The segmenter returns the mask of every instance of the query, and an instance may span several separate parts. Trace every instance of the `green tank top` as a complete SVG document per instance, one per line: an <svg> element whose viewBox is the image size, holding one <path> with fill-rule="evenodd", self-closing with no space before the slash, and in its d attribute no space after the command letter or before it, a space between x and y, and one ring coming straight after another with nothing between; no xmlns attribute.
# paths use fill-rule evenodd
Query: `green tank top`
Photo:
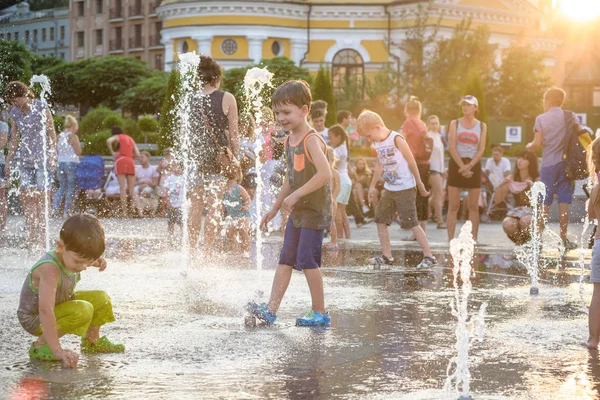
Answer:
<svg viewBox="0 0 600 400"><path fill-rule="evenodd" d="M80 279L80 274L67 271L63 264L53 252L47 252L31 269L26 278L22 287L17 314L20 323L25 330L34 336L40 326L39 313L39 294L32 284L32 274L36 268L45 263L53 264L57 269L59 273L59 282L57 286L55 301L55 305L71 300L73 300L75 288L77 283Z"/></svg>

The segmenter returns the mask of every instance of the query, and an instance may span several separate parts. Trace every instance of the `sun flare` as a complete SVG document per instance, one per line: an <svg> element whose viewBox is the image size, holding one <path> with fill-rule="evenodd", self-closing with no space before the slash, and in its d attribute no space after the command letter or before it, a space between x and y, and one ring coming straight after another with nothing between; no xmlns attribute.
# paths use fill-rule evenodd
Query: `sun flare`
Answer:
<svg viewBox="0 0 600 400"><path fill-rule="evenodd" d="M580 22L592 21L600 16L600 0L558 0L556 2L557 10L566 17Z"/></svg>

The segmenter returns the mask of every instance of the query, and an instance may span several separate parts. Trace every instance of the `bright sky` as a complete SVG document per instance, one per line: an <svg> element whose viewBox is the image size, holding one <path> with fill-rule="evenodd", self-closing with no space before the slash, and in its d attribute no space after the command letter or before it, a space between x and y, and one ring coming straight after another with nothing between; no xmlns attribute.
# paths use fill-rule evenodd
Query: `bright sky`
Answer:
<svg viewBox="0 0 600 400"><path fill-rule="evenodd" d="M554 0L555 7L568 18L578 21L590 21L600 17L600 0Z"/></svg>

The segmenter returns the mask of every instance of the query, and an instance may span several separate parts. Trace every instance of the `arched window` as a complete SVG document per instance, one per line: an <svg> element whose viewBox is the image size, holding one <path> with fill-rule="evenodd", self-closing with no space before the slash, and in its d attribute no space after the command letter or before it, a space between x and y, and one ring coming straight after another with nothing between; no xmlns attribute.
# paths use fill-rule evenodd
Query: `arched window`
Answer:
<svg viewBox="0 0 600 400"><path fill-rule="evenodd" d="M184 40L181 47L181 53L183 54L188 52L189 48L189 46L186 40Z"/></svg>
<svg viewBox="0 0 600 400"><path fill-rule="evenodd" d="M348 85L356 85L361 91L363 90L364 72L364 63L360 54L356 51L352 49L343 49L338 52L335 55L332 62L332 81L334 94L338 94L342 89Z"/></svg>

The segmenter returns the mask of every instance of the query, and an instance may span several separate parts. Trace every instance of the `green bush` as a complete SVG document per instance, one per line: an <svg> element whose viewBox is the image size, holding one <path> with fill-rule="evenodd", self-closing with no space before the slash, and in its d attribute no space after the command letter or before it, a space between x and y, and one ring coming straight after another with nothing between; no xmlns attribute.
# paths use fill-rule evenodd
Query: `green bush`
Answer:
<svg viewBox="0 0 600 400"><path fill-rule="evenodd" d="M81 141L82 145L82 150L84 155L111 155L106 144L106 140L111 136L111 130L104 130L92 134L88 134L83 137Z"/></svg>
<svg viewBox="0 0 600 400"><path fill-rule="evenodd" d="M58 134L63 131L64 127L64 118L58 115L54 115L53 117L55 132Z"/></svg>
<svg viewBox="0 0 600 400"><path fill-rule="evenodd" d="M143 136L142 132L139 127L137 121L133 119L125 119L122 124L121 127L125 133L133 138L136 143L143 141Z"/></svg>
<svg viewBox="0 0 600 400"><path fill-rule="evenodd" d="M139 129L143 132L157 132L158 130L158 123L156 119L151 117L143 117L138 120L138 125Z"/></svg>
<svg viewBox="0 0 600 400"><path fill-rule="evenodd" d="M124 121L122 117L116 113L106 116L106 117L103 121L102 125L104 130L111 130L113 126L118 126L122 128L123 128Z"/></svg>
<svg viewBox="0 0 600 400"><path fill-rule="evenodd" d="M117 113L109 109L110 108L101 107L93 110L89 112L83 117L79 126L79 130L82 135L87 135L97 133L103 129L103 123L106 118L110 115L118 115Z"/></svg>

